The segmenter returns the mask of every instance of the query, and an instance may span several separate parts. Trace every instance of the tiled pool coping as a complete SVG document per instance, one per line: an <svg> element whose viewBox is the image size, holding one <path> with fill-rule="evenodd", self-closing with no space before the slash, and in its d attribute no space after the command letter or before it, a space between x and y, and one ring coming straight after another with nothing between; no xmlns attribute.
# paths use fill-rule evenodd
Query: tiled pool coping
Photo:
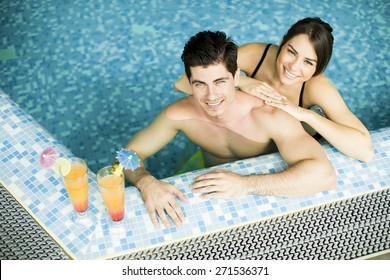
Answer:
<svg viewBox="0 0 390 280"><path fill-rule="evenodd" d="M48 146L55 145L64 157L72 154L55 139L31 117L27 114L4 93L0 93L0 168L0 181L5 187L64 250L73 259L96 259L117 257L160 246L236 227L329 203L388 188L390 184L390 128L384 128L372 132L372 138L375 150L374 160L368 165L344 156L329 145L324 145L325 150L336 170L338 177L338 185L335 190L308 196L293 198L254 196L233 200L202 200L192 193L188 185L195 176L206 170L201 170L165 179L168 183L173 183L187 195L189 202L180 204L187 218L182 228L154 228L138 192L133 186L126 189L126 219L128 224L126 236L110 236L107 224L107 215L92 172L89 172L90 178L90 208L99 221L94 231L81 231L72 224L69 218L72 208L60 176L50 170L42 170L38 162L40 153ZM218 166L243 174L278 172L286 165L277 153Z"/></svg>

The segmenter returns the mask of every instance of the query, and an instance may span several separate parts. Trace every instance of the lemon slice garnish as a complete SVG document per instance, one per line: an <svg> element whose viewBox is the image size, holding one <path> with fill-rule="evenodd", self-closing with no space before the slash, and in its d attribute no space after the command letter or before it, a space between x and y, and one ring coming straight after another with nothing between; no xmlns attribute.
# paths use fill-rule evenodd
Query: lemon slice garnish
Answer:
<svg viewBox="0 0 390 280"><path fill-rule="evenodd" d="M114 170L113 174L114 174L119 177L121 177L121 176L123 172L123 166L119 164L120 165L116 166L116 169L114 166Z"/></svg>
<svg viewBox="0 0 390 280"><path fill-rule="evenodd" d="M61 157L56 160L53 166L54 171L59 174L61 174L64 176L65 176L70 173L71 168L71 164L69 160Z"/></svg>

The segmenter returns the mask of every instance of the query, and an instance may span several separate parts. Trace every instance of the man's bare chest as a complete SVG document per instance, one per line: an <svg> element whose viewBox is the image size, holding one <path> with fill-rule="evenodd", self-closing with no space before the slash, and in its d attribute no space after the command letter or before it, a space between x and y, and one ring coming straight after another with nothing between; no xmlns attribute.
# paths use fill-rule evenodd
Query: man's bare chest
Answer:
<svg viewBox="0 0 390 280"><path fill-rule="evenodd" d="M183 131L191 141L201 147L204 151L222 159L224 158L237 160L250 157L269 152L273 143L271 139L258 127L251 123L238 123L229 127L219 125L205 121L191 120L189 125L187 125L185 130Z"/></svg>

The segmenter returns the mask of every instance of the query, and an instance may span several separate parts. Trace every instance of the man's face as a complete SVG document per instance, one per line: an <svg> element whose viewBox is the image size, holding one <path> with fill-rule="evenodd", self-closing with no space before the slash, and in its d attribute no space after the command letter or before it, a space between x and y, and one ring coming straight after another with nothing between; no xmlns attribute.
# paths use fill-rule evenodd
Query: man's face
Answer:
<svg viewBox="0 0 390 280"><path fill-rule="evenodd" d="M201 66L191 67L191 75L190 82L194 98L195 98L208 116L216 118L222 118L229 107L232 103L235 97L235 88L238 84L239 71L238 69L234 77L226 68L223 64L218 64L212 65L205 67Z"/></svg>

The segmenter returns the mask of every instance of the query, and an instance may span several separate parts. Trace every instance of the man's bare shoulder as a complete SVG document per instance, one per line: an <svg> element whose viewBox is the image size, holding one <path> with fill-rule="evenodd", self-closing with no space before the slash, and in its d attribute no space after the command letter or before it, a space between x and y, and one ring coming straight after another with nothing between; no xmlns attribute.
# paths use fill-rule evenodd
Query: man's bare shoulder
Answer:
<svg viewBox="0 0 390 280"><path fill-rule="evenodd" d="M255 119L257 123L261 124L261 126L265 128L276 129L282 129L287 126L291 126L300 125L300 122L292 116L286 112L280 109L266 104L263 101L261 106L256 106L252 108L252 115Z"/></svg>
<svg viewBox="0 0 390 280"><path fill-rule="evenodd" d="M189 96L178 100L166 107L165 111L166 117L172 120L182 120L194 118L196 116L197 110L195 105L193 96Z"/></svg>
<svg viewBox="0 0 390 280"><path fill-rule="evenodd" d="M245 93L240 94L241 108L246 111L251 112L252 115L258 119L267 118L274 116L278 116L282 114L283 111L275 107L268 105L261 99Z"/></svg>

